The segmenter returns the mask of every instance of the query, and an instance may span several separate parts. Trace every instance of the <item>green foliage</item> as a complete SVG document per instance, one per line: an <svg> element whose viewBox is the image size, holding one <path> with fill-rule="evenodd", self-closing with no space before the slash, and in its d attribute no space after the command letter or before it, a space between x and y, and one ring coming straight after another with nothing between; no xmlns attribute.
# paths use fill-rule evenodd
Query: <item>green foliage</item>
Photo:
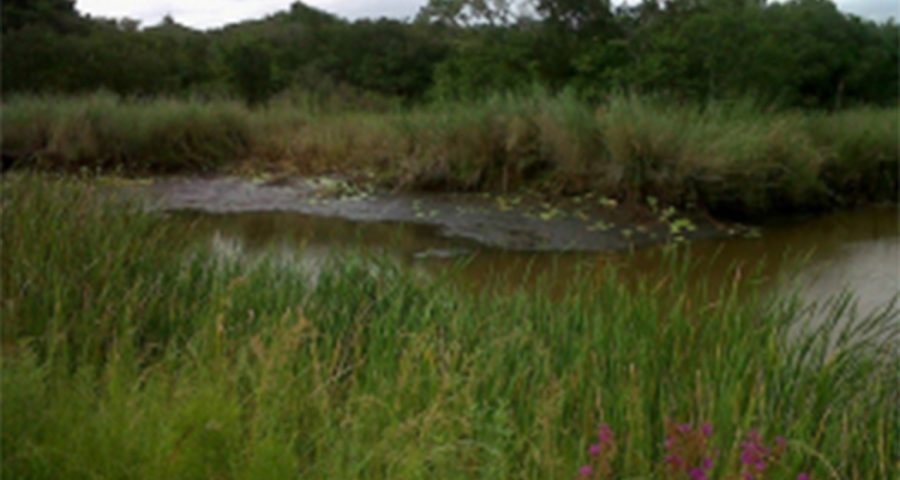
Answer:
<svg viewBox="0 0 900 480"><path fill-rule="evenodd" d="M538 81L532 59L532 40L529 36L510 30L486 28L460 42L452 55L436 67L432 97L440 99L475 99L484 98L495 92L512 92L526 90Z"/></svg>
<svg viewBox="0 0 900 480"><path fill-rule="evenodd" d="M272 56L266 44L248 41L239 44L226 51L224 64L231 74L231 79L238 93L250 103L258 103L267 99L275 92L276 88L273 81L273 73Z"/></svg>
<svg viewBox="0 0 900 480"><path fill-rule="evenodd" d="M535 2L508 0L433 0L423 7L415 22L381 19L350 22L297 2L287 10L260 20L250 20L208 32L191 31L168 18L159 25L140 30L132 20L109 21L81 17L67 0L43 0L34 2L3 2L3 92L80 92L106 89L125 95L232 95L256 105L285 90L362 91L415 103L426 97L476 99L527 89L536 84L554 93L572 87L585 99L597 103L612 92L623 90L702 102L752 96L780 106L833 109L865 103L892 104L900 90L900 52L896 49L900 27L890 21L880 24L842 13L829 0L793 0L786 3L724 0L644 2L632 7L615 7L608 1L546 0Z"/></svg>
<svg viewBox="0 0 900 480"><path fill-rule="evenodd" d="M209 40L201 34L170 22L142 31L136 31L125 22L92 22L90 30L76 34L63 34L32 25L3 35L3 92L92 92L98 90L107 90L122 94L143 94L184 93L213 81L211 68L207 63Z"/></svg>
<svg viewBox="0 0 900 480"><path fill-rule="evenodd" d="M896 109L854 108L831 114L770 111L748 100L681 104L653 96L612 95L597 109L582 101L572 91L554 96L538 89L526 95L494 95L484 100L446 101L406 109L370 96L355 99L381 111L362 111L341 101L350 95L339 91L337 100L299 92L275 98L264 108L250 108L228 101L126 100L106 94L80 98L13 97L2 106L4 151L20 159L19 167L72 170L82 168L133 173L150 173L273 169L311 174L339 173L368 178L394 187L474 191L510 191L528 187L557 195L590 192L636 203L651 195L670 205L702 208L724 217L752 217L777 212L806 211L865 201L893 201L898 193L898 115Z"/></svg>
<svg viewBox="0 0 900 480"><path fill-rule="evenodd" d="M384 19L376 21L362 20L350 25L336 27L329 44L330 52L328 62L322 64L322 71L337 83L350 85L361 90L407 99L420 99L432 85L434 66L447 55L448 46L436 38L434 29L428 26L416 25L411 26L398 21Z"/></svg>
<svg viewBox="0 0 900 480"><path fill-rule="evenodd" d="M823 308L803 308L782 295L763 295L744 274L712 290L685 283L682 269L673 261L670 283L626 286L613 271L593 272L600 281L573 280L569 289L554 296L544 289L500 295L490 289L477 294L362 256L338 259L313 278L295 266L266 259L250 262L221 259L187 243L157 215L103 196L102 191L78 181L14 175L5 180L2 199L0 286L3 341L0 417L3 477L15 478L509 478L567 478L577 471L598 422L614 428L620 453L611 466L622 477L660 476L667 418L715 425L716 475L737 469L740 438L751 429L788 438L785 475L811 470L814 478L893 478L898 471L891 453L898 448L898 311L891 307L853 321L845 298Z"/></svg>
<svg viewBox="0 0 900 480"><path fill-rule="evenodd" d="M448 26L458 27L467 27L479 24L485 24L491 27L508 25L515 15L513 10L517 5L515 0L431 0L421 8L416 20L421 23L436 23Z"/></svg>
<svg viewBox="0 0 900 480"><path fill-rule="evenodd" d="M238 105L228 102L207 103L158 100L151 102L123 101L108 93L79 98L41 97L11 99L2 106L3 128L2 135L4 151L18 154L29 162L19 166L71 170L83 168L101 170L123 170L135 173L214 170L245 156L249 151L253 133L247 119L247 112Z"/></svg>
<svg viewBox="0 0 900 480"><path fill-rule="evenodd" d="M2 9L2 18L0 18L0 27L3 33L17 30L30 25L36 25L56 31L70 31L79 29L82 23L76 10L74 0L8 0L3 2Z"/></svg>
<svg viewBox="0 0 900 480"><path fill-rule="evenodd" d="M849 202L881 198L896 198L900 188L898 178L900 174L900 140L900 116L897 112L860 109L837 115L813 115L809 120L810 133L814 141L821 146L821 154L824 159L822 178L833 193L842 192L841 202Z"/></svg>

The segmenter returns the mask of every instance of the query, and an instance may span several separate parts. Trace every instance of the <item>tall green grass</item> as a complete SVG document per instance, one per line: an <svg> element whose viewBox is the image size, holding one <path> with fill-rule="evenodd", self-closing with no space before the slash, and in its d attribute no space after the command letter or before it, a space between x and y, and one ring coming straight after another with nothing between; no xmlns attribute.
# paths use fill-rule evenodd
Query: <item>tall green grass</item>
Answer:
<svg viewBox="0 0 900 480"><path fill-rule="evenodd" d="M102 94L78 98L20 97L3 102L3 152L21 157L20 165L58 169L102 169L144 174L177 172L269 170L300 173L339 173L400 188L476 191L503 191L529 188L555 194L591 191L640 203L649 195L678 206L698 206L726 216L762 215L775 211L811 210L874 200L897 200L898 190L900 113L895 109L862 108L834 113L770 111L749 101L703 105L677 104L649 97L617 95L595 108L566 93L554 96L536 92L526 95L498 95L479 102L452 102L370 111L325 108L309 102L285 99L254 109L223 101L125 100Z"/></svg>
<svg viewBox="0 0 900 480"><path fill-rule="evenodd" d="M50 169L73 170L84 168L123 171L127 173L167 173L179 171L205 171L216 170L248 155L253 132L247 120L248 111L238 103L224 102L203 103L172 100L145 100L123 101L111 94L96 94L84 97L42 97L16 98L4 104L2 111L2 133L4 153L23 156L31 165Z"/></svg>
<svg viewBox="0 0 900 480"><path fill-rule="evenodd" d="M898 447L898 314L894 307L847 324L848 303L810 310L783 298L738 294L739 281L705 297L687 286L675 265L669 282L626 287L610 269L599 286L577 281L561 297L539 290L498 296L460 292L450 283L422 278L389 264L357 255L336 261L314 278L292 266L272 261L244 262L218 259L186 242L158 216L100 194L79 181L17 176L5 179L2 200L0 284L3 339L0 420L4 478L572 478L600 421L610 424L617 432L620 453L612 463L618 479L662 476L665 420L711 422L715 429L717 479L739 468L739 438L751 429L788 438L788 450L777 478L795 478L798 471L812 471L814 478L894 478Z"/></svg>

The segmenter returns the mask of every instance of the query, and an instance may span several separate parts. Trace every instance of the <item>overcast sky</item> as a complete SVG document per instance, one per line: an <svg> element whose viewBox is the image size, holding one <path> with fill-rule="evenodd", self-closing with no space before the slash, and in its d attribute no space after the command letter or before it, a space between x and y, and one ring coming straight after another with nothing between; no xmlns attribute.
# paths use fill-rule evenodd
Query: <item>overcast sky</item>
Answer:
<svg viewBox="0 0 900 480"><path fill-rule="evenodd" d="M76 5L80 11L96 16L121 18L126 17L140 20L143 25L153 25L168 13L179 22L196 28L210 28L247 19L255 19L287 8L294 0L193 0L189 1L167 0L77 0ZM305 3L346 18L379 17L384 16L398 18L413 17L426 0L309 0ZM885 20L892 16L897 18L900 5L897 0L836 0L837 5L844 11L877 20Z"/></svg>

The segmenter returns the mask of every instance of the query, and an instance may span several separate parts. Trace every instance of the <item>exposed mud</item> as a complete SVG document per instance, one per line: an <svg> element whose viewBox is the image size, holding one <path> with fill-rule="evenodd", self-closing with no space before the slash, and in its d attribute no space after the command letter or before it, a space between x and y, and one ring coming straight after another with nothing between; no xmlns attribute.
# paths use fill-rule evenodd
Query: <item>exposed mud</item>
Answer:
<svg viewBox="0 0 900 480"><path fill-rule="evenodd" d="M149 197L154 207L165 210L216 213L289 212L367 222L399 222L434 226L446 237L467 239L487 246L520 251L593 251L616 250L656 243L738 235L752 234L752 230L737 226L720 224L698 215L691 216L652 205L639 209L621 207L613 200L590 195L551 201L529 192L515 195L400 193L362 189L336 178L247 179L232 177L197 178L158 178L149 182L131 184L125 188Z"/></svg>

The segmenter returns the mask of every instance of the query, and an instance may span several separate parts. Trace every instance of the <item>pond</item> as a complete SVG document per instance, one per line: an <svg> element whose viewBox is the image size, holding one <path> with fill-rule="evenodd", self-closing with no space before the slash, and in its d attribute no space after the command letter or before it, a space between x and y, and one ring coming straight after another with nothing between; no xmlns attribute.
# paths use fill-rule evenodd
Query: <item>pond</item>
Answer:
<svg viewBox="0 0 900 480"><path fill-rule="evenodd" d="M516 251L484 246L471 240L445 237L435 226L396 222L357 221L296 213L259 212L221 213L175 212L171 218L180 224L192 226L193 235L223 255L254 256L265 253L313 266L348 251L361 249L394 259L415 269L438 274L451 268L459 269L458 279L468 286L478 289L500 283L509 288L528 287L538 282L550 283L553 288L566 288L578 268L613 265L627 278L651 280L669 273L670 268L662 268L667 248L659 245L604 252L576 252ZM846 289L854 294L863 312L885 305L900 292L900 223L896 206L851 210L811 217L786 219L759 227L759 234L752 237L707 238L694 240L686 247L693 267L688 277L713 288L731 281L736 274L745 276L755 272L773 288L794 288L808 301L820 301Z"/></svg>

